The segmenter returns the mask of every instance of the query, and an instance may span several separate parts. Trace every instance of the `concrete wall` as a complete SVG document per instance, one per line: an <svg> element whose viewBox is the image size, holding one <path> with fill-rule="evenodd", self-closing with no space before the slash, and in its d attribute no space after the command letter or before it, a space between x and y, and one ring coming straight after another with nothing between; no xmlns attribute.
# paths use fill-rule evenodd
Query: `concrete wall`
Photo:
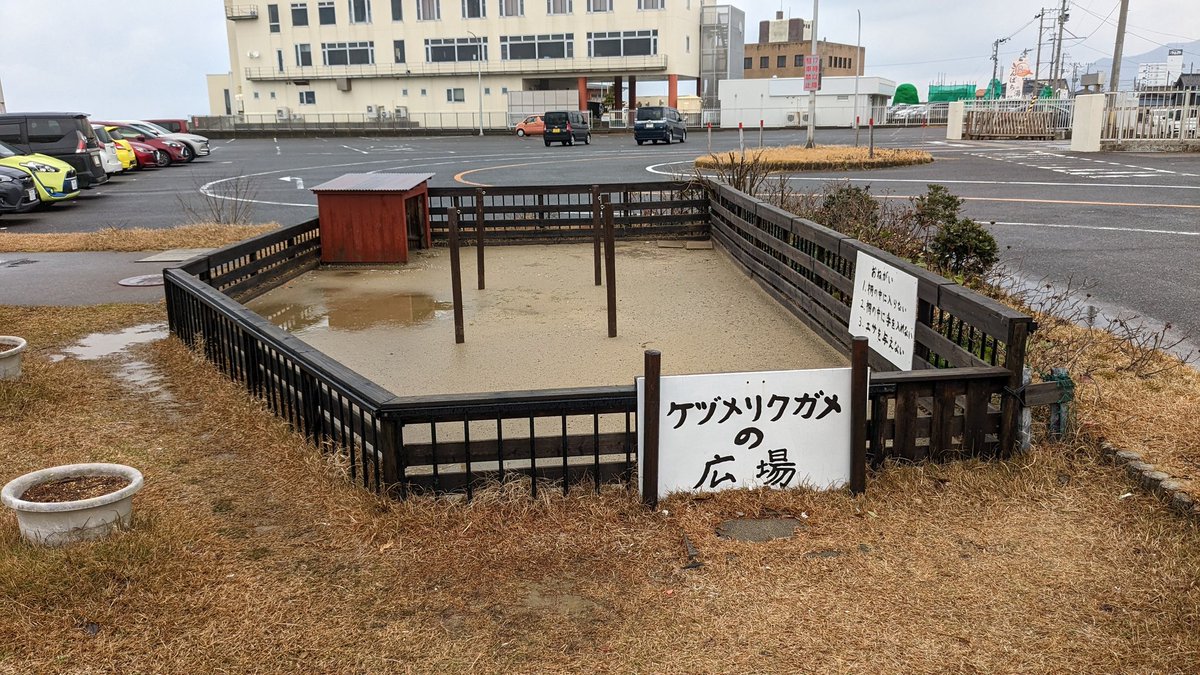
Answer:
<svg viewBox="0 0 1200 675"><path fill-rule="evenodd" d="M808 103L809 94L803 90L803 78L776 78L772 79L749 79L721 81L721 128L737 128L740 121L747 128L759 127L760 119L767 128L802 127L807 125ZM824 79L822 89L817 96L816 125L829 127L852 127L855 118L854 77L831 77ZM895 90L895 83L882 77L860 77L857 112L863 126L873 115L878 122L883 116L887 104Z"/></svg>
<svg viewBox="0 0 1200 675"><path fill-rule="evenodd" d="M1106 98L1104 94L1078 95L1074 100L1074 114L1072 126L1072 135L1070 149L1076 152L1101 152L1101 135L1104 119Z"/></svg>
<svg viewBox="0 0 1200 675"><path fill-rule="evenodd" d="M949 102L947 114L947 125L946 140L962 140L965 117L965 103L962 101Z"/></svg>

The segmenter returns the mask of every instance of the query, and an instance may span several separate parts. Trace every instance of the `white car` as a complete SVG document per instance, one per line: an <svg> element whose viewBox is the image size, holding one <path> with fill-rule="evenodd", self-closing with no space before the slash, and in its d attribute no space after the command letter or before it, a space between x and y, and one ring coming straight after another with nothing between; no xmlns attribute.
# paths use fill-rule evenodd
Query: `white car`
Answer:
<svg viewBox="0 0 1200 675"><path fill-rule="evenodd" d="M154 123L140 120L127 120L120 123L145 131L148 136L163 137L183 143L187 149L185 161L189 162L198 157L203 157L210 154L209 140L205 137L189 133L175 133Z"/></svg>
<svg viewBox="0 0 1200 675"><path fill-rule="evenodd" d="M117 155L115 143L111 137L102 125L91 125L101 146L101 158L104 171L109 175L114 175L123 171L124 168Z"/></svg>

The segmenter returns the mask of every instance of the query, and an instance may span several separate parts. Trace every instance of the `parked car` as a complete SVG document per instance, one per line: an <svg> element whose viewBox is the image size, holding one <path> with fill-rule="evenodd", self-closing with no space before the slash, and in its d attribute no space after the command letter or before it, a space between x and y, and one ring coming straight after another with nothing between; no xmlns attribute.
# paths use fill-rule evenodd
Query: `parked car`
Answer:
<svg viewBox="0 0 1200 675"><path fill-rule="evenodd" d="M75 169L81 188L89 189L108 181L108 176L104 170L100 145L85 113L0 113L0 141L10 144L20 153L41 153L61 160L71 165Z"/></svg>
<svg viewBox="0 0 1200 675"><path fill-rule="evenodd" d="M634 138L638 145L642 145L645 141L650 140L656 144L661 141L669 144L677 138L680 142L686 142L687 132L683 118L677 109L664 106L646 106L637 109L634 127Z"/></svg>
<svg viewBox="0 0 1200 675"><path fill-rule="evenodd" d="M92 125L93 130L96 134L102 149L102 160L105 171L110 175L117 174L124 170L124 165L118 155L116 147L112 139L104 129L102 125Z"/></svg>
<svg viewBox="0 0 1200 675"><path fill-rule="evenodd" d="M145 121L153 123L166 129L173 133L190 133L189 121L185 119L153 119Z"/></svg>
<svg viewBox="0 0 1200 675"><path fill-rule="evenodd" d="M135 127L127 123L103 121L98 123L105 125L106 129L114 126L123 139L143 143L163 152L166 156L166 163L158 163L157 166L167 166L176 162L187 162L189 157L194 157L187 145L180 141L162 137L139 127Z"/></svg>
<svg viewBox="0 0 1200 675"><path fill-rule="evenodd" d="M541 115L532 115L527 117L516 125L516 135L520 137L531 135L542 135L544 131L545 126Z"/></svg>
<svg viewBox="0 0 1200 675"><path fill-rule="evenodd" d="M139 120L129 120L124 123L160 137L181 142L187 146L189 155L185 161L192 162L195 158L207 156L210 152L209 140L205 137L189 133L176 133L150 122Z"/></svg>
<svg viewBox="0 0 1200 675"><path fill-rule="evenodd" d="M58 159L42 154L25 154L9 144L0 142L0 166L21 171L29 175L40 202L51 203L77 197L80 189L77 174L71 165Z"/></svg>
<svg viewBox="0 0 1200 675"><path fill-rule="evenodd" d="M565 145L573 145L577 139L585 144L590 144L590 125L585 115L580 111L552 111L543 114L544 128L543 138L545 146L549 147L552 142L559 142Z"/></svg>
<svg viewBox="0 0 1200 675"><path fill-rule="evenodd" d="M0 214L11 213L23 213L37 206L39 202L38 195L30 175L23 171L6 166L0 166Z"/></svg>
<svg viewBox="0 0 1200 675"><path fill-rule="evenodd" d="M171 160L167 152L138 141L125 139L116 126L106 126L105 129L114 140L118 147L125 147L133 154L137 169L161 167L169 165Z"/></svg>

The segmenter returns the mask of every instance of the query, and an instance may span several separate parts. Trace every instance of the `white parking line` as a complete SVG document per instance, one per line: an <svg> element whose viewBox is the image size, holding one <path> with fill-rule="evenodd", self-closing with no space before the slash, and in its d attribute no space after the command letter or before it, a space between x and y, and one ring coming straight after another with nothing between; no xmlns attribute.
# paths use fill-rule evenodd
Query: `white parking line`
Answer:
<svg viewBox="0 0 1200 675"><path fill-rule="evenodd" d="M1176 235L1192 237L1200 236L1200 232L1155 229L1084 225L1040 223L995 221L990 223L996 225L1050 228L1059 229L1077 229L1152 234Z"/></svg>

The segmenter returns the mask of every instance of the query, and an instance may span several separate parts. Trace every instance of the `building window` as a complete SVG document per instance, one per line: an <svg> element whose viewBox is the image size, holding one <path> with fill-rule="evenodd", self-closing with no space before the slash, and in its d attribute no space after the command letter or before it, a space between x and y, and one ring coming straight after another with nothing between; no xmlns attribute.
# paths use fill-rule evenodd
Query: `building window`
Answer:
<svg viewBox="0 0 1200 675"><path fill-rule="evenodd" d="M371 23L371 9L370 0L349 0L350 23Z"/></svg>
<svg viewBox="0 0 1200 675"><path fill-rule="evenodd" d="M322 25L332 25L336 23L336 17L335 4L334 0L323 0L318 3L318 9L319 23Z"/></svg>
<svg viewBox="0 0 1200 675"><path fill-rule="evenodd" d="M277 4L268 4L267 7L269 30L270 33L280 33L280 28L279 10Z"/></svg>
<svg viewBox="0 0 1200 675"><path fill-rule="evenodd" d="M499 0L500 16L506 17L513 16L524 16L524 0Z"/></svg>
<svg viewBox="0 0 1200 675"><path fill-rule="evenodd" d="M440 20L440 0L417 0L417 20Z"/></svg>
<svg viewBox="0 0 1200 675"><path fill-rule="evenodd" d="M420 91L420 95L422 96L426 96L427 94L427 90L424 88L423 87Z"/></svg>
<svg viewBox="0 0 1200 675"><path fill-rule="evenodd" d="M301 2L299 3L291 3L291 14L293 26L305 26L309 25L308 16L307 3Z"/></svg>
<svg viewBox="0 0 1200 675"><path fill-rule="evenodd" d="M253 99L258 100L260 97L260 93L256 91L257 92L253 92Z"/></svg>
<svg viewBox="0 0 1200 675"><path fill-rule="evenodd" d="M573 10L573 0L547 0L547 14L553 15L570 14Z"/></svg>
<svg viewBox="0 0 1200 675"><path fill-rule="evenodd" d="M408 90L409 89L406 88L402 89L401 94L402 96L407 97L408 95Z"/></svg>
<svg viewBox="0 0 1200 675"><path fill-rule="evenodd" d="M502 87L501 90L501 94L505 94L505 96L508 92L508 88L506 87Z"/></svg>
<svg viewBox="0 0 1200 675"><path fill-rule="evenodd" d="M299 105L315 105L316 103L315 91L308 90L310 91L299 91Z"/></svg>
<svg viewBox="0 0 1200 675"><path fill-rule="evenodd" d="M781 55L777 57L777 68L786 68L786 55Z"/></svg>
<svg viewBox="0 0 1200 675"><path fill-rule="evenodd" d="M296 65L300 67L312 66L312 62L311 45L306 43L305 44L296 44Z"/></svg>
<svg viewBox="0 0 1200 675"><path fill-rule="evenodd" d="M744 70L751 70L753 65L753 57L744 57Z"/></svg>
<svg viewBox="0 0 1200 675"><path fill-rule="evenodd" d="M486 18L486 0L462 0L462 14L463 18Z"/></svg>
<svg viewBox="0 0 1200 675"><path fill-rule="evenodd" d="M367 41L364 42L322 43L323 62L325 66L346 65L365 65L374 64L373 47L373 42Z"/></svg>
<svg viewBox="0 0 1200 675"><path fill-rule="evenodd" d="M568 58L573 58L573 33L566 34L505 36L500 36L501 60L522 60Z"/></svg>
<svg viewBox="0 0 1200 675"><path fill-rule="evenodd" d="M393 40L394 63L406 63L405 53L404 40Z"/></svg>
<svg viewBox="0 0 1200 675"><path fill-rule="evenodd" d="M686 53L690 53L690 34L689 36L685 36L685 51Z"/></svg>
<svg viewBox="0 0 1200 675"><path fill-rule="evenodd" d="M279 72L284 72L284 64L283 49L276 49L277 63L277 68Z"/></svg>
<svg viewBox="0 0 1200 675"><path fill-rule="evenodd" d="M656 55L657 49L658 30L642 30L640 31L606 32L588 33L588 57Z"/></svg>
<svg viewBox="0 0 1200 675"><path fill-rule="evenodd" d="M485 87L483 92L485 96L486 95L490 95L491 94L490 87Z"/></svg>
<svg viewBox="0 0 1200 675"><path fill-rule="evenodd" d="M391 13L393 21L403 21L403 13L402 0L391 0Z"/></svg>
<svg viewBox="0 0 1200 675"><path fill-rule="evenodd" d="M759 62L759 69L769 69L769 56L761 56Z"/></svg>
<svg viewBox="0 0 1200 675"><path fill-rule="evenodd" d="M793 63L794 67L804 67L804 55L800 54L795 54Z"/></svg>
<svg viewBox="0 0 1200 675"><path fill-rule="evenodd" d="M613 12L613 0L588 0L587 5L587 12Z"/></svg>
<svg viewBox="0 0 1200 675"><path fill-rule="evenodd" d="M270 93L269 91L269 98L272 100L276 100L277 96L275 91L271 91Z"/></svg>
<svg viewBox="0 0 1200 675"><path fill-rule="evenodd" d="M638 0L638 10L660 10L665 9L665 0Z"/></svg>
<svg viewBox="0 0 1200 675"><path fill-rule="evenodd" d="M426 62L470 62L479 59L482 46L482 60L487 60L487 37L482 38L453 38L425 39Z"/></svg>
<svg viewBox="0 0 1200 675"><path fill-rule="evenodd" d="M448 102L464 102L465 100L464 88L448 88L446 91Z"/></svg>

